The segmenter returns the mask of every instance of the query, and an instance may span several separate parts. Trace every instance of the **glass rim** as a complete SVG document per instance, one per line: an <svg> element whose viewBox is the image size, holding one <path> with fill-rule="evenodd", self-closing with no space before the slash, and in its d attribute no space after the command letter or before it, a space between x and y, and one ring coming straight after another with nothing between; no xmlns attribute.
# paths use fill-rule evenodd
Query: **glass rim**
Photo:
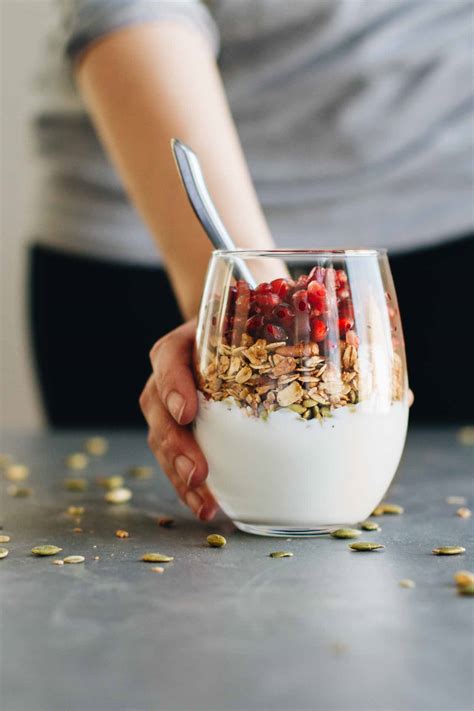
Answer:
<svg viewBox="0 0 474 711"><path fill-rule="evenodd" d="M217 249L212 252L213 256L221 256L256 257L282 257L286 256L333 257L360 257L387 256L387 249L383 248L370 249L364 248L317 249L282 249L276 248L274 249Z"/></svg>

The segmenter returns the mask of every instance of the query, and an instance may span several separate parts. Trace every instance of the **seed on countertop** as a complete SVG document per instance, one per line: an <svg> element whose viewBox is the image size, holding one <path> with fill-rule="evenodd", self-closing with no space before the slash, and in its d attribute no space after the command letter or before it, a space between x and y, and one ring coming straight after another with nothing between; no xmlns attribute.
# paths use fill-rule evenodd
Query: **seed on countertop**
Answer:
<svg viewBox="0 0 474 711"><path fill-rule="evenodd" d="M63 550L62 548L54 545L40 545L42 546L37 546L32 549L31 553L36 556L46 556L55 555Z"/></svg>
<svg viewBox="0 0 474 711"><path fill-rule="evenodd" d="M396 504L388 503L383 503L381 504L382 512L383 514L398 515L403 514L405 509L401 506Z"/></svg>
<svg viewBox="0 0 474 711"><path fill-rule="evenodd" d="M159 566L153 566L155 567L151 567L150 570L155 573L162 573L166 570L163 567Z"/></svg>
<svg viewBox="0 0 474 711"><path fill-rule="evenodd" d="M405 588L413 588L417 585L416 584L413 580L409 579L403 579L399 581L399 583L400 587Z"/></svg>
<svg viewBox="0 0 474 711"><path fill-rule="evenodd" d="M29 469L26 465L20 464L12 464L6 468L5 474L5 478L13 482L18 482L23 481L27 479L30 473Z"/></svg>
<svg viewBox="0 0 474 711"><path fill-rule="evenodd" d="M71 555L64 558L64 564L79 564L84 562L85 561L85 557L81 555Z"/></svg>
<svg viewBox="0 0 474 711"><path fill-rule="evenodd" d="M210 547L214 547L219 548L225 546L227 542L225 538L221 535L217 534L211 534L207 536L207 542Z"/></svg>
<svg viewBox="0 0 474 711"><path fill-rule="evenodd" d="M147 552L142 556L141 560L145 562L162 563L170 562L174 560L174 557L159 553L155 552Z"/></svg>
<svg viewBox="0 0 474 711"><path fill-rule="evenodd" d="M330 532L330 536L334 538L343 539L347 539L356 538L361 535L361 531L354 529L346 528L348 529L341 528Z"/></svg>
<svg viewBox="0 0 474 711"><path fill-rule="evenodd" d="M459 505L461 506L467 503L467 501L466 497L462 496L452 495L453 496L448 496L446 499L446 503L450 505Z"/></svg>
<svg viewBox="0 0 474 711"><path fill-rule="evenodd" d="M82 470L86 468L89 462L89 459L87 455L81 452L77 452L71 454L66 457L65 463L68 468L75 470Z"/></svg>
<svg viewBox="0 0 474 711"><path fill-rule="evenodd" d="M106 502L110 504L122 504L130 501L133 495L132 491L129 489L124 487L122 488L117 488L107 492L104 497Z"/></svg>
<svg viewBox="0 0 474 711"><path fill-rule="evenodd" d="M7 557L9 552L8 549L4 548L5 547L0 547L0 559L6 558Z"/></svg>
<svg viewBox="0 0 474 711"><path fill-rule="evenodd" d="M175 523L173 518L165 516L158 518L158 525L162 527L169 528L171 528L174 524Z"/></svg>
<svg viewBox="0 0 474 711"><path fill-rule="evenodd" d="M88 489L88 483L87 479L83 478L68 478L64 480L64 486L66 490L71 491L82 492Z"/></svg>
<svg viewBox="0 0 474 711"><path fill-rule="evenodd" d="M129 471L130 476L139 479L148 479L152 477L153 471L152 467L148 466L135 466L137 467L132 467Z"/></svg>
<svg viewBox="0 0 474 711"><path fill-rule="evenodd" d="M446 546L444 547L439 547L432 550L433 555L454 555L463 554L466 549L461 546Z"/></svg>
<svg viewBox="0 0 474 711"><path fill-rule="evenodd" d="M57 559L52 562L53 564L59 566L63 566L64 564L64 560L60 559Z"/></svg>
<svg viewBox="0 0 474 711"><path fill-rule="evenodd" d="M474 573L464 570L459 570L454 575L454 579L456 583L459 587L463 587L469 585L474 585Z"/></svg>
<svg viewBox="0 0 474 711"><path fill-rule="evenodd" d="M105 454L108 450L109 446L107 441L104 437L98 436L93 436L95 437L88 438L85 443L85 448L87 452L91 455L96 456L101 456Z"/></svg>
<svg viewBox="0 0 474 711"><path fill-rule="evenodd" d="M463 586L459 586L458 589L458 594L463 595L469 596L474 595L474 584L468 584L470 585Z"/></svg>
<svg viewBox="0 0 474 711"><path fill-rule="evenodd" d="M119 538L124 539L129 537L129 535L128 531L120 529L119 529L115 531L115 536Z"/></svg>
<svg viewBox="0 0 474 711"><path fill-rule="evenodd" d="M456 512L457 516L462 517L460 518L466 519L470 518L472 514L472 512L469 508L465 507L460 507Z"/></svg>
<svg viewBox="0 0 474 711"><path fill-rule="evenodd" d="M110 491L114 489L122 488L125 482L124 477L120 475L114 475L107 477L97 477L97 484Z"/></svg>
<svg viewBox="0 0 474 711"><path fill-rule="evenodd" d="M67 510L67 514L71 516L82 516L85 512L85 507L83 506L76 506L70 505Z"/></svg>
<svg viewBox="0 0 474 711"><path fill-rule="evenodd" d="M377 531L381 530L381 528L378 523L371 521L366 521L361 524L361 529L365 530L366 531Z"/></svg>
<svg viewBox="0 0 474 711"><path fill-rule="evenodd" d="M10 496L18 498L25 498L30 496L33 492L32 488L28 487L24 487L18 486L14 484L10 484L7 488L7 492Z"/></svg>
<svg viewBox="0 0 474 711"><path fill-rule="evenodd" d="M368 552L386 548L384 545L372 542L363 542L361 541L349 544L349 548L355 551L362 552Z"/></svg>
<svg viewBox="0 0 474 711"><path fill-rule="evenodd" d="M460 443L465 446L474 446L474 426L464 426L459 429L457 434L457 438Z"/></svg>
<svg viewBox="0 0 474 711"><path fill-rule="evenodd" d="M280 558L293 557L293 553L292 552L284 551L276 551L271 553L270 552L270 557L275 558Z"/></svg>
<svg viewBox="0 0 474 711"><path fill-rule="evenodd" d="M6 543L10 542L11 539L9 535L0 534L0 543Z"/></svg>

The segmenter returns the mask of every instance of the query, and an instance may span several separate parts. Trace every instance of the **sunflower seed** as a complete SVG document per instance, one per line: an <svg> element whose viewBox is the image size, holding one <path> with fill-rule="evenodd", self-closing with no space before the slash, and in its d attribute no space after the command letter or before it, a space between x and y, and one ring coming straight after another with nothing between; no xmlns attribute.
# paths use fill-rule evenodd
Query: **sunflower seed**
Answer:
<svg viewBox="0 0 474 711"><path fill-rule="evenodd" d="M112 504L122 504L127 502L131 499L133 495L131 490L127 488L123 487L124 488L117 488L107 492L104 497L106 502Z"/></svg>
<svg viewBox="0 0 474 711"><path fill-rule="evenodd" d="M148 552L142 556L141 560L145 562L162 563L170 562L174 560L174 557L155 552Z"/></svg>
<svg viewBox="0 0 474 711"><path fill-rule="evenodd" d="M409 579L403 579L399 581L399 583L400 587L405 588L413 588L417 585L416 584L413 580Z"/></svg>
<svg viewBox="0 0 474 711"><path fill-rule="evenodd" d="M28 478L30 472L28 467L24 465L20 464L12 464L6 468L5 474L5 478L13 482L18 482L23 481Z"/></svg>
<svg viewBox="0 0 474 711"><path fill-rule="evenodd" d="M454 578L456 584L460 587L464 587L470 585L474 585L474 574L468 571L462 570L455 573Z"/></svg>
<svg viewBox="0 0 474 711"><path fill-rule="evenodd" d="M330 532L331 537L342 539L347 539L356 538L361 535L361 531L354 529L346 528L348 529L341 528Z"/></svg>
<svg viewBox="0 0 474 711"><path fill-rule="evenodd" d="M10 542L11 539L10 536L6 535L0 535L0 543L6 543Z"/></svg>
<svg viewBox="0 0 474 711"><path fill-rule="evenodd" d="M270 557L275 558L280 558L293 557L293 553L292 552L284 551L276 551L271 553L270 552Z"/></svg>
<svg viewBox="0 0 474 711"><path fill-rule="evenodd" d="M444 547L439 547L432 550L433 555L454 555L463 554L466 549L461 546L446 546Z"/></svg>
<svg viewBox="0 0 474 711"><path fill-rule="evenodd" d="M36 556L46 556L55 555L63 550L62 548L54 545L44 545L40 546L37 546L32 549L31 553Z"/></svg>
<svg viewBox="0 0 474 711"><path fill-rule="evenodd" d="M366 521L361 524L361 529L362 529L366 531L376 531L381 530L381 528L378 523L371 521Z"/></svg>
<svg viewBox="0 0 474 711"><path fill-rule="evenodd" d="M82 563L85 561L85 557L81 555L71 555L64 558L64 564L77 564Z"/></svg>
<svg viewBox="0 0 474 711"><path fill-rule="evenodd" d="M108 450L108 444L107 440L103 437L98 436L94 436L86 440L85 444L85 448L87 452L91 455L96 456L101 456L105 454Z"/></svg>
<svg viewBox="0 0 474 711"><path fill-rule="evenodd" d="M7 557L9 552L8 549L4 548L5 547L0 547L0 559L6 558Z"/></svg>
<svg viewBox="0 0 474 711"><path fill-rule="evenodd" d="M356 542L348 545L352 550L357 551L363 552L368 551L368 552L380 549L384 549L385 547L384 545L372 542L364 542Z"/></svg>
<svg viewBox="0 0 474 711"><path fill-rule="evenodd" d="M64 486L66 490L71 491L85 491L88 487L88 481L84 478L69 478L64 480Z"/></svg>
<svg viewBox="0 0 474 711"><path fill-rule="evenodd" d="M227 542L225 538L221 535L217 534L211 534L209 535L208 535L206 540L210 547L215 547L219 548L225 546Z"/></svg>
<svg viewBox="0 0 474 711"><path fill-rule="evenodd" d="M89 460L86 454L81 452L77 452L71 454L66 458L65 463L68 468L75 470L81 470L86 468L88 464Z"/></svg>

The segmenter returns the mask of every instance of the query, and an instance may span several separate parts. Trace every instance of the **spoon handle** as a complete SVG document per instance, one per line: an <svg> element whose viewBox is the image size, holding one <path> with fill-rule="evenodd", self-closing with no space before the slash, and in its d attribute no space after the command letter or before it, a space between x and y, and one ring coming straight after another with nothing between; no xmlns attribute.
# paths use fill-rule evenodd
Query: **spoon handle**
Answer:
<svg viewBox="0 0 474 711"><path fill-rule="evenodd" d="M219 250L236 250L236 246L226 229L210 197L197 156L191 149L178 139L172 138L171 144L178 170L190 203L199 221L214 247ZM237 276L247 281L251 286L255 286L255 280L245 263L240 259L236 267Z"/></svg>

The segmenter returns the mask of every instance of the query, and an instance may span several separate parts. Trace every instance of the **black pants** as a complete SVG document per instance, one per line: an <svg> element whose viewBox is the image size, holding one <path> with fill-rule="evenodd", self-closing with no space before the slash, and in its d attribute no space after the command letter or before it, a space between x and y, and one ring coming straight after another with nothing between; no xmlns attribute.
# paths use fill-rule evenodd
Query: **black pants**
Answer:
<svg viewBox="0 0 474 711"><path fill-rule="evenodd" d="M32 248L30 262L30 306L33 347L43 400L50 425L58 427L140 426L143 422L137 399L150 372L148 356L150 348L157 339L181 323L179 311L165 272L158 268L136 267L83 258L37 246ZM416 397L411 419L434 422L472 422L474 393L469 342L472 338L474 242L472 238L464 238L439 246L392 257L390 261L397 290L405 333L410 381Z"/></svg>

